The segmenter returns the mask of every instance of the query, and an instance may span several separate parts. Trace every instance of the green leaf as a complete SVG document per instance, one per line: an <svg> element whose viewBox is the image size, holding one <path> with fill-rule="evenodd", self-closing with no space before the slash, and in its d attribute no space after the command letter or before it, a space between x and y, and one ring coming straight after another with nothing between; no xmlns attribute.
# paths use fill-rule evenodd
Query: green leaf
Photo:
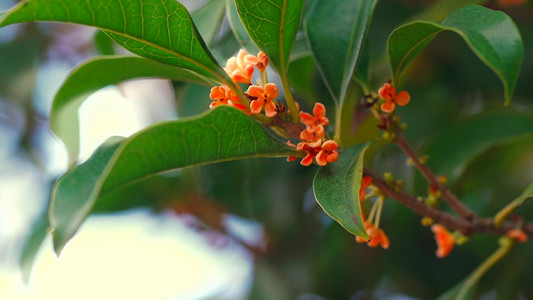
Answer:
<svg viewBox="0 0 533 300"><path fill-rule="evenodd" d="M526 200L533 197L533 182L531 182L526 188L522 194L516 198L505 207L496 214L494 218L494 225L495 227L499 227L506 217L511 214L514 210L515 209L520 206L523 205Z"/></svg>
<svg viewBox="0 0 533 300"><path fill-rule="evenodd" d="M117 0L102 1L98 0L24 0L6 13L0 20L0 27L22 22L41 21L52 21L73 23L97 27L122 46L132 52L164 63L191 70L212 80L234 87L234 84L212 56L197 31L186 8L176 0L141 0L137 1Z"/></svg>
<svg viewBox="0 0 533 300"><path fill-rule="evenodd" d="M224 0L211 0L207 4L196 10L191 13L191 16L200 33L207 45L212 45L215 40L217 34L219 30L222 20L224 16L225 9L225 5Z"/></svg>
<svg viewBox="0 0 533 300"><path fill-rule="evenodd" d="M533 197L533 182L531 182L520 196L513 200L513 203L515 203L515 206L519 206L524 204L525 200L526 200Z"/></svg>
<svg viewBox="0 0 533 300"><path fill-rule="evenodd" d="M250 37L247 32L239 17L237 9L234 0L226 0L227 13L227 19L236 39L240 45L250 53L257 54L259 50Z"/></svg>
<svg viewBox="0 0 533 300"><path fill-rule="evenodd" d="M506 140L533 133L533 118L531 115L508 112L502 113L494 113L481 115L467 119L448 129L441 134L435 136L431 142L429 143L425 152L429 157L428 166L437 174L448 175L448 180L451 185L462 171L462 167L466 165L483 152L495 144Z"/></svg>
<svg viewBox="0 0 533 300"><path fill-rule="evenodd" d="M288 66L288 62L296 34L298 30L301 15L305 0L260 0L256 1L242 0L235 0L236 7L243 24L252 39L255 43L269 58L272 64L282 77L286 73Z"/></svg>
<svg viewBox="0 0 533 300"><path fill-rule="evenodd" d="M128 185L163 172L189 166L255 157L300 156L299 152L274 139L264 130L263 126L242 112L231 107L220 107L199 117L163 123L153 126L130 137L119 144L114 140L104 145L86 162L63 176L54 186L50 207L50 222L53 228L54 248L58 254L76 232L83 221L87 217L96 201L105 195Z"/></svg>
<svg viewBox="0 0 533 300"><path fill-rule="evenodd" d="M412 21L418 21L422 20L433 21L441 21L446 18L448 14L467 5L472 4L477 4L482 5L489 0L439 0L429 5L421 11L409 19Z"/></svg>
<svg viewBox="0 0 533 300"><path fill-rule="evenodd" d="M97 30L94 35L94 41L96 49L101 55L113 55L115 54L114 45L115 44L113 40L108 37L103 31L99 30Z"/></svg>
<svg viewBox="0 0 533 300"><path fill-rule="evenodd" d="M133 56L104 56L87 60L73 70L69 75L55 96L50 117L51 127L54 132L66 145L70 162L75 163L79 152L79 130L78 109L85 99L94 92L104 87L129 79L147 77L165 78L177 81L184 81L209 85L208 81L190 71L163 64L144 58Z"/></svg>
<svg viewBox="0 0 533 300"><path fill-rule="evenodd" d="M330 164L325 167L320 168L314 180L313 188L316 199L325 212L329 215L342 226L351 233L364 239L368 239L362 216L359 195L363 171L364 155L368 146L364 145L356 145L343 151L340 155L338 161Z"/></svg>
<svg viewBox="0 0 533 300"><path fill-rule="evenodd" d="M400 73L404 68L440 31L452 31L461 36L472 50L480 59L485 64L496 73L504 85L505 103L509 104L513 94L523 59L523 44L519 31L511 18L502 12L493 10L476 5L470 5L452 12L441 24L427 21L418 21L406 24L393 31L388 41L388 48L389 58L393 73L393 84L397 85Z"/></svg>
<svg viewBox="0 0 533 300"><path fill-rule="evenodd" d="M333 97L339 101L343 102L349 84L356 69L377 0L318 0L310 7L305 20L305 26L310 46L322 76Z"/></svg>
<svg viewBox="0 0 533 300"><path fill-rule="evenodd" d="M22 277L24 282L28 284L35 259L41 247L47 236L48 232L49 224L48 219L46 214L43 214L35 224L31 227L31 232L24 242L20 259L20 265Z"/></svg>

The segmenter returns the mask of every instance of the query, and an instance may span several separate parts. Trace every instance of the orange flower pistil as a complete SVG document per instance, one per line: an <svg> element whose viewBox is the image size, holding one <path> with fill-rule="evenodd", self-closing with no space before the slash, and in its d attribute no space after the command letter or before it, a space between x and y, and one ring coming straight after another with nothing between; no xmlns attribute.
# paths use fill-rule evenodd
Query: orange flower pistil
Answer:
<svg viewBox="0 0 533 300"><path fill-rule="evenodd" d="M268 83L263 87L255 85L251 85L247 90L246 94L256 99L250 103L251 112L255 114L259 114L264 106L265 108L265 115L270 118L275 117L277 114L276 102L273 100L279 96L279 91L277 87L274 83Z"/></svg>
<svg viewBox="0 0 533 300"><path fill-rule="evenodd" d="M300 112L300 119L303 124L306 125L306 129L309 131L312 131L321 126L325 126L329 124L329 120L326 116L326 109L324 105L320 103L316 103L313 109L313 117L311 114L304 112Z"/></svg>
<svg viewBox="0 0 533 300"><path fill-rule="evenodd" d="M523 230L519 229L514 229L507 232L507 236L519 242L523 243L527 241L528 240L528 236L527 235Z"/></svg>
<svg viewBox="0 0 533 300"><path fill-rule="evenodd" d="M364 243L366 242L369 247L375 247L380 246L384 249L388 249L390 245L390 241L388 237L384 232L382 229L377 228L370 222L365 222L365 226L367 233L369 236L369 240L365 240L359 237L356 237L356 241L360 243Z"/></svg>
<svg viewBox="0 0 533 300"><path fill-rule="evenodd" d="M236 57L232 57L228 60L224 69L226 72L234 81L247 84L250 84L254 70L254 64L250 63L251 57L255 57L252 55L248 55L245 51L241 49L238 53Z"/></svg>
<svg viewBox="0 0 533 300"><path fill-rule="evenodd" d="M359 191L359 197L360 201L363 201L366 195L365 191L372 183L372 177L368 176L363 176L362 178L361 187Z"/></svg>
<svg viewBox="0 0 533 300"><path fill-rule="evenodd" d="M408 104L410 100L410 96L408 92L402 91L397 94L394 86L389 83L385 83L378 91L380 97L386 101L381 105L381 109L385 112L390 113L394 112L396 105L404 106Z"/></svg>
<svg viewBox="0 0 533 300"><path fill-rule="evenodd" d="M236 95L234 91L225 86L217 86L212 88L209 97L214 101L208 107L212 109L217 106L223 105L227 105L235 107L241 110L246 111L246 107L242 103L238 96Z"/></svg>
<svg viewBox="0 0 533 300"><path fill-rule="evenodd" d="M268 64L269 60L265 53L261 51L260 51L257 56L257 57L253 55L247 54L249 55L244 56L244 61L249 64L252 65L256 66L259 70L263 72L266 68Z"/></svg>
<svg viewBox="0 0 533 300"><path fill-rule="evenodd" d="M440 258L446 257L452 250L455 244L455 240L451 233L444 226L440 224L435 224L430 228L434 233L438 248L436 252L436 256Z"/></svg>

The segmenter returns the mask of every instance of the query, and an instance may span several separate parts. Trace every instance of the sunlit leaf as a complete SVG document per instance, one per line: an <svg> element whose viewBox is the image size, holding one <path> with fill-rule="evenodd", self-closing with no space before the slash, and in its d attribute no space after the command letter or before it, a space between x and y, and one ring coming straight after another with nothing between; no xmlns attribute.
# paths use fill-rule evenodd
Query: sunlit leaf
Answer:
<svg viewBox="0 0 533 300"><path fill-rule="evenodd" d="M212 45L219 30L225 10L225 5L224 0L211 0L207 4L196 10L191 13L191 16L194 22L197 27L200 34L207 45Z"/></svg>
<svg viewBox="0 0 533 300"><path fill-rule="evenodd" d="M22 277L24 282L28 285L35 259L41 247L47 236L48 232L49 225L48 218L45 213L32 227L31 232L24 242L20 259L20 265Z"/></svg>
<svg viewBox="0 0 533 300"><path fill-rule="evenodd" d="M365 151L368 147L364 145L356 145L343 151L340 155L338 161L329 164L325 167L321 167L314 179L313 188L316 199L325 212L329 215L342 226L351 233L365 239L369 239L363 222L359 196L363 171L363 167Z"/></svg>
<svg viewBox="0 0 533 300"><path fill-rule="evenodd" d="M269 58L274 67L282 77L288 68L288 62L298 28L302 11L305 1L303 0L260 0L256 1L242 0L235 0L236 7L243 24L250 36L255 43Z"/></svg>
<svg viewBox="0 0 533 300"><path fill-rule="evenodd" d="M226 12L229 24L233 32L235 37L241 46L249 52L249 53L256 54L260 51L259 50L250 37L240 19L238 13L234 0L226 0Z"/></svg>
<svg viewBox="0 0 533 300"><path fill-rule="evenodd" d="M220 107L196 118L192 118L158 124L136 134L117 145L116 139L103 146L86 162L65 175L57 182L53 190L50 208L50 222L53 228L54 248L58 254L76 232L83 221L87 217L96 201L107 194L138 181L163 172L189 166L255 157L272 157L293 155L300 156L299 152L272 138L260 124L239 110L229 107Z"/></svg>
<svg viewBox="0 0 533 300"><path fill-rule="evenodd" d="M66 145L71 163L76 161L79 151L79 130L78 109L85 99L94 92L102 88L128 79L149 77L170 79L177 81L183 81L209 85L208 81L190 71L136 56L104 56L87 60L72 71L55 96L50 117L51 127L54 132Z"/></svg>
<svg viewBox="0 0 533 300"><path fill-rule="evenodd" d="M401 72L404 68L440 31L452 31L461 36L472 50L480 59L485 64L497 74L504 86L505 102L509 103L514 91L523 59L523 44L519 31L511 18L502 12L475 5L469 5L453 12L441 23L425 21L418 21L406 24L393 31L388 41L388 50L390 62L393 72L393 83L397 84Z"/></svg>
<svg viewBox="0 0 533 300"><path fill-rule="evenodd" d="M344 97L358 63L361 52L377 0L318 0L310 7L305 20L305 26L311 49L325 82L334 98L340 101L344 101Z"/></svg>
<svg viewBox="0 0 533 300"><path fill-rule="evenodd" d="M24 0L6 13L0 20L0 26L5 26L16 23L36 21L52 21L73 23L97 27L102 30L122 46L134 53L168 64L191 70L208 78L233 87L233 84L225 72L217 63L207 48L197 31L186 8L180 3L174 0L141 0L137 1L111 0L103 2L98 0Z"/></svg>

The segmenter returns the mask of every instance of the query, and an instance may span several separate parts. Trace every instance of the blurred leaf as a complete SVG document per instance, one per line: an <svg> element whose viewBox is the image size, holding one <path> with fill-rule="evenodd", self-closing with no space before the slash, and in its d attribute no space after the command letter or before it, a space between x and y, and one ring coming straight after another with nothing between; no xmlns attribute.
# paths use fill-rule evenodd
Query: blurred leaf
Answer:
<svg viewBox="0 0 533 300"><path fill-rule="evenodd" d="M364 239L368 239L362 216L359 195L363 171L364 155L368 146L364 145L357 145L350 148L346 149L341 153L337 162L331 163L324 167L320 168L314 180L313 188L316 199L325 212L329 215L342 226L351 233Z"/></svg>
<svg viewBox="0 0 533 300"><path fill-rule="evenodd" d="M515 203L515 207L516 206L524 205L523 204L525 201L526 200L533 197L533 182L531 182L526 188L525 190L520 196L513 200L513 203Z"/></svg>
<svg viewBox="0 0 533 300"><path fill-rule="evenodd" d="M229 107L220 107L196 118L192 118L158 124L136 134L125 140L118 147L116 139L105 144L86 162L65 175L57 182L53 190L50 207L50 222L54 230L54 248L58 254L76 232L83 221L89 214L95 202L106 194L159 173L189 166L255 157L300 156L299 152L272 138L260 124L239 110Z"/></svg>
<svg viewBox="0 0 533 300"><path fill-rule="evenodd" d="M225 9L225 5L224 0L212 0L202 7L192 12L191 15L192 19L203 39L207 45L212 45L215 40L216 36L218 32L223 18Z"/></svg>
<svg viewBox="0 0 533 300"><path fill-rule="evenodd" d="M266 0L252 1L244 0L234 0L242 22L248 33L257 46L268 56L272 64L282 77L286 73L288 66L288 62L298 28L302 11L305 1L303 0Z"/></svg>
<svg viewBox="0 0 533 300"><path fill-rule="evenodd" d="M449 128L440 135L435 136L428 146L426 153L429 157L428 165L437 174L444 174L448 176L448 179L451 185L462 170L460 168L466 165L477 156L490 147L499 142L519 136L533 133L533 116L522 114L507 112L499 113L486 114L470 118L454 126Z"/></svg>
<svg viewBox="0 0 533 300"><path fill-rule="evenodd" d="M499 227L500 225L508 215L512 213L516 208L520 206L529 198L533 197L533 182L531 182L520 196L516 198L504 208L497 213L494 218L494 226Z"/></svg>
<svg viewBox="0 0 533 300"><path fill-rule="evenodd" d="M97 30L94 35L94 41L96 49L101 55L113 55L115 54L114 45L114 41L106 35L103 31L99 30Z"/></svg>
<svg viewBox="0 0 533 300"><path fill-rule="evenodd" d="M478 267L462 281L446 292L437 298L437 300L464 300L473 299L475 290L479 281L485 273L506 255L512 249L513 241L507 237L501 237L499 240L500 247Z"/></svg>
<svg viewBox="0 0 533 300"><path fill-rule="evenodd" d="M423 10L418 13L409 19L412 21L419 21L423 20L432 21L441 21L446 18L446 16L452 12L465 6L471 4L477 4L481 5L489 0L440 0L436 1Z"/></svg>
<svg viewBox="0 0 533 300"><path fill-rule="evenodd" d="M377 0L317 0L309 9L305 21L305 25L310 47L318 66L331 94L338 101L342 102L358 63L361 52Z"/></svg>
<svg viewBox="0 0 533 300"><path fill-rule="evenodd" d="M505 92L505 104L509 103L512 97L523 59L523 45L519 31L511 18L502 12L475 5L470 5L452 12L441 24L427 21L418 21L406 24L393 31L388 41L388 50L390 62L393 72L393 83L397 86L400 73L409 62L440 32L445 30L454 32L461 36L476 55L491 69L496 73L503 83Z"/></svg>
<svg viewBox="0 0 533 300"><path fill-rule="evenodd" d="M73 23L97 27L122 46L134 53L168 64L191 70L218 82L234 87L234 84L212 56L197 31L186 8L178 2L173 0L143 0L137 1L115 0L105 1L105 10L101 1L87 1L38 0L24 0L6 13L0 20L0 27L22 22L41 21L52 21Z"/></svg>
<svg viewBox="0 0 533 300"><path fill-rule="evenodd" d="M290 58L290 62L292 63L293 61L312 56L311 50L310 50L306 36L303 34L298 34L296 37L293 49Z"/></svg>
<svg viewBox="0 0 533 300"><path fill-rule="evenodd" d="M184 81L209 85L207 81L194 73L184 69L178 68L140 57L132 56L104 56L87 60L75 68L69 75L55 96L50 117L51 128L58 137L65 143L71 164L76 162L79 151L79 130L78 109L85 99L94 92L104 87L129 79L145 77L165 78L177 81Z"/></svg>
<svg viewBox="0 0 533 300"><path fill-rule="evenodd" d="M23 245L22 250L20 261L20 265L22 277L25 284L28 284L35 259L43 243L47 236L48 232L49 225L48 218L45 212L38 221L32 226L30 235L26 238Z"/></svg>
<svg viewBox="0 0 533 300"><path fill-rule="evenodd" d="M250 37L247 32L239 17L236 5L234 0L226 0L227 13L226 11L229 24L233 32L235 37L240 45L250 53L257 54L259 50Z"/></svg>

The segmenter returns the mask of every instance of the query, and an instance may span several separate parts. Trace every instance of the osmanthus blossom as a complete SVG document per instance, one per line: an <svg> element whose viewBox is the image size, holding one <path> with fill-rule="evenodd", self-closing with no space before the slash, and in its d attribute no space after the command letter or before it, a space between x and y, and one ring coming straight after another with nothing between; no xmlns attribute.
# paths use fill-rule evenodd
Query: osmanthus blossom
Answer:
<svg viewBox="0 0 533 300"><path fill-rule="evenodd" d="M431 228L435 235L435 238L438 248L436 252L436 256L440 258L444 258L451 252L454 247L455 243L455 239L451 233L446 229L446 227L440 224L434 224Z"/></svg>
<svg viewBox="0 0 533 300"><path fill-rule="evenodd" d="M253 100L250 104L250 108L252 113L256 114L260 113L263 107L265 108L265 115L270 118L276 117L277 113L277 108L274 99L279 96L279 91L277 87L274 83L267 83L263 87L255 85L251 85L248 89L246 93L250 96L256 98L256 100Z"/></svg>
<svg viewBox="0 0 533 300"><path fill-rule="evenodd" d="M227 87L222 85L223 86L216 86L211 89L209 97L214 101L209 105L209 109L222 105L227 105L235 107L241 110L246 111L246 107L241 103L241 101L234 91Z"/></svg>
<svg viewBox="0 0 533 300"><path fill-rule="evenodd" d="M360 201L363 201L365 198L366 194L365 190L372 184L372 177L368 176L363 176L362 178L361 187L359 191L359 197Z"/></svg>
<svg viewBox="0 0 533 300"><path fill-rule="evenodd" d="M328 140L322 144L321 150L318 153L315 158L317 164L321 166L325 166L328 162L334 162L338 160L339 154L336 150L338 148L338 144L334 141L332 140Z"/></svg>
<svg viewBox="0 0 533 300"><path fill-rule="evenodd" d="M528 237L526 233L521 229L514 229L507 232L507 236L519 242L523 243L527 241L528 239Z"/></svg>
<svg viewBox="0 0 533 300"><path fill-rule="evenodd" d="M244 61L249 64L253 65L263 72L266 68L268 64L269 60L265 53L261 51L260 51L257 56L251 55L249 54L244 56Z"/></svg>
<svg viewBox="0 0 533 300"><path fill-rule="evenodd" d="M246 84L250 84L254 71L254 64L250 63L250 58L246 59L246 56L251 56L241 49L238 53L236 57L229 58L224 69L225 71L234 81Z"/></svg>
<svg viewBox="0 0 533 300"><path fill-rule="evenodd" d="M408 92L404 91L397 94L395 87L389 83L385 83L378 91L379 96L386 101L381 105L381 109L385 112L390 113L394 112L396 105L404 106L408 104L410 100L410 96Z"/></svg>
<svg viewBox="0 0 533 300"><path fill-rule="evenodd" d="M366 240L365 240L359 237L356 237L356 241L360 243L366 243L370 247L375 247L380 246L384 249L388 249L390 246L390 241L388 237L382 229L378 228L375 227L373 223L365 221L365 228L370 239Z"/></svg>
<svg viewBox="0 0 533 300"><path fill-rule="evenodd" d="M300 112L300 119L303 124L306 125L306 129L309 131L321 127L329 125L329 120L326 116L326 110L325 106L321 103L316 103L313 109L313 115L305 112Z"/></svg>

